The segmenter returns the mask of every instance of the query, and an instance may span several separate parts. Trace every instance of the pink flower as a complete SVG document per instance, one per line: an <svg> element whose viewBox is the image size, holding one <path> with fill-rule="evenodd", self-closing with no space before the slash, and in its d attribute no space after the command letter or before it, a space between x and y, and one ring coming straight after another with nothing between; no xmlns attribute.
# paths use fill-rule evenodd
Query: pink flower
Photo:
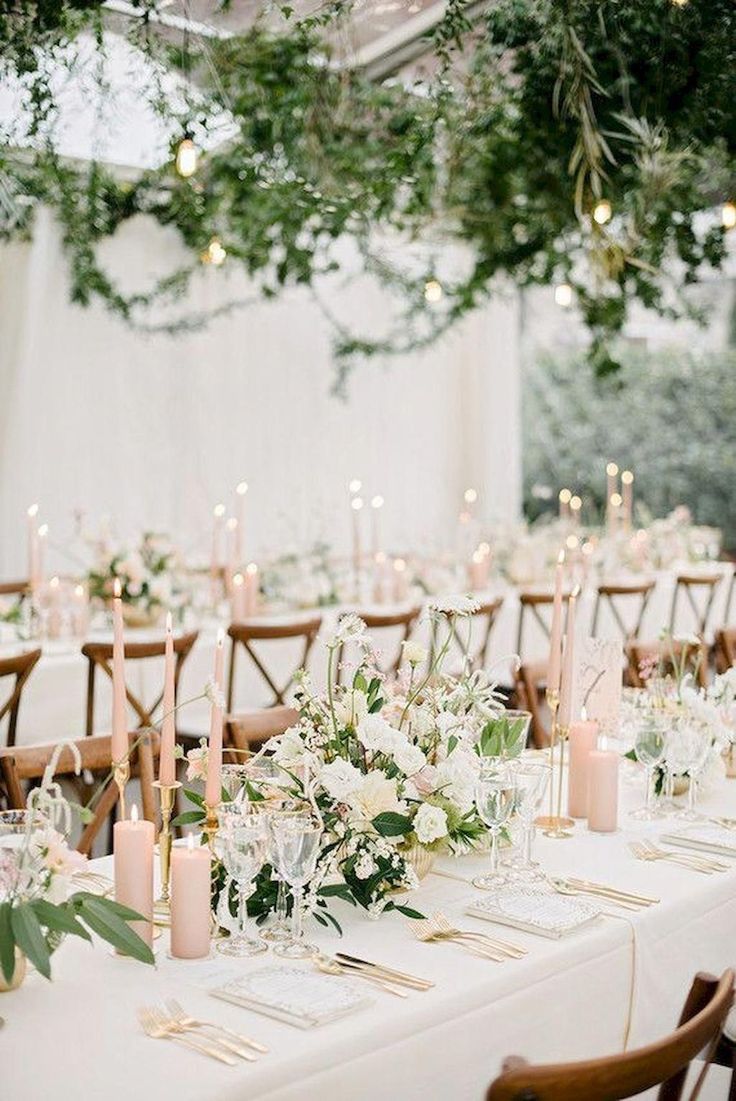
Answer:
<svg viewBox="0 0 736 1101"><path fill-rule="evenodd" d="M189 751L187 754L187 769L186 776L188 781L199 780L206 780L207 776L208 762L208 752L206 747L200 747Z"/></svg>
<svg viewBox="0 0 736 1101"><path fill-rule="evenodd" d="M412 781L419 794L424 795L428 795L434 791L437 771L435 767L431 765L427 765L412 777Z"/></svg>

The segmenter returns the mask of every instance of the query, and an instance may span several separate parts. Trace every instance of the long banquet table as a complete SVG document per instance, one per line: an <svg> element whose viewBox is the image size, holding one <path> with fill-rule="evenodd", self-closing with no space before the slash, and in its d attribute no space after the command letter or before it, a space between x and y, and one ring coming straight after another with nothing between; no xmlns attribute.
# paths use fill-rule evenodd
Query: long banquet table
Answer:
<svg viewBox="0 0 736 1101"><path fill-rule="evenodd" d="M442 859L411 899L424 913L439 909L466 927L496 932L529 948L525 959L497 964L472 957L453 944L428 945L414 940L403 918L393 913L375 921L340 904L343 939L308 922L308 935L327 952L343 950L433 979L435 988L400 999L371 990L372 1005L340 1021L305 1032L210 997L207 990L217 979L264 966L273 956L237 962L223 957L200 962L176 962L166 956L165 934L159 942L155 971L69 937L54 957L52 984L33 973L16 993L0 996L0 1013L7 1021L0 1033L2 1095L27 1101L44 1101L65 1088L81 1096L127 1101L139 1095L163 1101L306 1101L356 1101L392 1098L413 1101L447 1097L459 1101L479 1101L505 1055L518 1053L536 1061L576 1059L620 1051L631 1012L630 1046L648 1042L673 1028L694 972L704 970L718 974L736 962L736 863L727 873L703 875L670 865L638 863L627 850L628 840L673 828L672 820L641 824L628 818L625 809L642 802L641 784L627 781L622 787L621 829L613 835L593 835L579 822L572 840L538 838L536 854L548 872L575 874L659 897L662 902L639 914L621 910L573 936L556 941L490 925L464 915L464 903L475 893L468 881L487 858ZM271 1048L257 1063L226 1067L174 1044L147 1039L136 1021L135 1008L174 995L188 1011L249 1034ZM736 816L736 781L727 781L702 804L709 813ZM109 871L109 857L94 866Z"/></svg>
<svg viewBox="0 0 736 1101"><path fill-rule="evenodd" d="M83 733L86 684L86 661L81 657L79 640L56 640L43 643L43 655L24 689L17 734L19 745L77 737ZM518 590L507 585L492 592L505 598L490 639L488 665L502 682L509 680L509 656L516 652L519 611ZM197 625L201 633L183 669L179 695L180 701L200 695L212 670L217 624L213 619ZM663 571L656 575L656 585L642 625L642 637L654 640L669 623L675 571ZM272 702L269 691L241 652L236 677L235 709L265 706ZM299 659L301 642L282 640L264 644L261 652L268 667L273 670L279 683L285 682ZM131 688L144 699L154 699L160 690L163 675L162 668L147 660L130 667L127 674ZM326 662L323 641L334 629L341 607L332 606L321 610L323 622L320 637L313 647L309 665L317 686L324 682ZM545 658L549 642L534 618L527 619L521 656L526 660ZM724 578L718 588L710 616L710 627L723 625L732 567L730 563L709 564L707 571L722 570ZM201 699L180 712L180 729L205 734L209 728L209 704ZM96 731L108 730L111 704L109 679L98 674L96 702ZM590 631L595 601L595 588L587 588L579 604L578 629L582 634ZM597 631L600 637L619 637L619 631L606 605L602 604ZM692 610L684 598L680 601L677 628L682 631L692 631L697 627ZM37 644L10 641L0 642L0 656L6 656ZM268 622L314 616L316 610L269 617ZM131 640L161 637L161 631L127 632ZM395 633L376 640L389 654L399 632ZM428 626L425 618L414 633L427 642ZM110 640L109 633L93 637ZM373 610L391 610L384 604Z"/></svg>

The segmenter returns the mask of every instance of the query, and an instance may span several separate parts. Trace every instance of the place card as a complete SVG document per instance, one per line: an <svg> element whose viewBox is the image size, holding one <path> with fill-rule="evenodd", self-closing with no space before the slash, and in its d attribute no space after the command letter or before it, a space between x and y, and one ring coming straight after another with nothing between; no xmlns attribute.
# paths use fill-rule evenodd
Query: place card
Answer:
<svg viewBox="0 0 736 1101"><path fill-rule="evenodd" d="M619 724L622 695L622 680L623 652L621 639L585 638L579 642L579 654L576 650L575 697L573 703L573 715L581 715L584 708L587 719L598 722L603 735L615 735Z"/></svg>
<svg viewBox="0 0 736 1101"><path fill-rule="evenodd" d="M736 832L714 823L698 823L681 830L660 837L661 842L680 847L703 851L725 856L736 857Z"/></svg>
<svg viewBox="0 0 736 1101"><path fill-rule="evenodd" d="M301 1028L307 1029L337 1020L372 1003L356 985L340 977L315 973L296 967L274 965L260 969L250 974L240 976L209 990L210 995Z"/></svg>
<svg viewBox="0 0 736 1101"><path fill-rule="evenodd" d="M579 896L565 895L535 887L515 887L511 886L479 899L472 899L465 912L473 916L514 927L520 930L552 938L560 938L584 928L594 922L602 912L601 907L591 900Z"/></svg>

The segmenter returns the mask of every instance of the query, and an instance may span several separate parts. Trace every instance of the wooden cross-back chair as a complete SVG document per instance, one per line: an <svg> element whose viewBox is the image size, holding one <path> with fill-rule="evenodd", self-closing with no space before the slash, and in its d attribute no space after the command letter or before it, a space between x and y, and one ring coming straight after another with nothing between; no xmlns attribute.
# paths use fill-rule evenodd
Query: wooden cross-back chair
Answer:
<svg viewBox="0 0 736 1101"><path fill-rule="evenodd" d="M522 663L517 670L515 684L515 696L518 707L532 713L531 730L533 743L536 748L542 748L549 745L550 739L551 716L545 717L546 708L545 695L548 663L544 661L533 663Z"/></svg>
<svg viewBox="0 0 736 1101"><path fill-rule="evenodd" d="M88 737L94 732L94 705L96 672L99 667L112 679L112 643L89 642L83 645L81 651L88 662L88 671L85 732ZM165 653L165 638L148 642L126 642L124 650L126 663L163 657ZM128 703L137 716L139 727L156 726L153 716L163 699L163 685L155 700L147 705L131 691L130 687L126 683L126 695ZM175 659L175 700L177 695L180 676L184 662L190 653L198 637L198 631L174 637L173 644Z"/></svg>
<svg viewBox="0 0 736 1101"><path fill-rule="evenodd" d="M698 647L676 640L671 640L652 642L631 641L626 647L627 661L626 677L629 685L638 688L644 688L646 681L641 674L642 663L660 662L663 666L666 674L673 671L672 656L678 661L682 658L683 652L686 646L690 655L688 663L689 670L695 674L695 678L701 687L706 687L708 683L708 648L702 641Z"/></svg>
<svg viewBox="0 0 736 1101"><path fill-rule="evenodd" d="M231 624L227 631L231 641L227 693L227 711L232 711L234 695L236 656L241 645L274 697L271 705L286 705L286 694L294 682L298 670L306 666L311 649L322 624L322 616L315 616L310 618L278 623L258 622L254 620ZM277 685L273 676L254 648L252 643L289 640L303 640L302 655L282 688Z"/></svg>
<svg viewBox="0 0 736 1101"><path fill-rule="evenodd" d="M6 746L15 746L18 716L23 689L32 671L41 657L42 650L38 648L16 656L0 659L0 680L11 677L15 678L10 694L4 703L0 704L0 722L8 718Z"/></svg>
<svg viewBox="0 0 736 1101"><path fill-rule="evenodd" d="M664 1038L645 1047L621 1054L574 1063L532 1066L519 1057L506 1060L503 1071L490 1086L485 1101L615 1101L636 1096L659 1085L657 1101L680 1101L690 1063L705 1049L707 1062L712 1060L734 997L734 971L726 970L720 979L704 974L696 974L675 1031Z"/></svg>
<svg viewBox="0 0 736 1101"><path fill-rule="evenodd" d="M655 586L655 580L627 583L603 583L598 585L591 630L592 637L597 637L597 629L601 607L606 604L625 642L637 637L641 634L641 629L645 613ZM636 614L632 624L628 626L624 614L624 607L630 613L633 605L636 609Z"/></svg>
<svg viewBox="0 0 736 1101"><path fill-rule="evenodd" d="M226 756L234 763L242 762L246 753L257 750L272 737L280 734L298 722L299 712L289 706L277 705L273 707L229 715L225 717L224 747ZM228 749L238 751L228 753Z"/></svg>
<svg viewBox="0 0 736 1101"><path fill-rule="evenodd" d="M26 786L31 782L40 780L58 744L51 743L0 749L0 778L4 787L9 809L24 809L26 805ZM131 749L131 775L140 781L142 817L155 822L157 803L154 793L154 765L159 749L159 735L154 731L140 731L129 734ZM107 777L112 767L111 735L93 735L76 741L83 772L98 773L101 781ZM93 818L84 828L77 846L78 851L88 854L99 832L117 807L118 791L115 783L110 781L93 808ZM59 778L72 778L75 774L75 760L72 750L66 747L61 753L55 774Z"/></svg>
<svg viewBox="0 0 736 1101"><path fill-rule="evenodd" d="M396 674L401 663L402 655L402 643L408 640L421 611L419 607L414 606L407 609L391 612L358 612L372 638L376 632L388 632L400 629L400 637L397 651L392 659L380 666L382 673L389 675ZM344 683L346 670L342 667L346 648L345 644L341 644L337 652L338 675L337 679L340 684Z"/></svg>
<svg viewBox="0 0 736 1101"><path fill-rule="evenodd" d="M472 627L479 626L481 636L474 647L472 643L472 634L468 656L468 668L470 673L483 668L486 664L491 635L499 611L503 603L503 597L496 597L480 603L476 611L469 617L463 616L459 621L450 624L452 640L457 648L464 653L468 640L464 636L464 625L470 620ZM437 623L432 623L429 661L431 665L443 640L438 637Z"/></svg>
<svg viewBox="0 0 736 1101"><path fill-rule="evenodd" d="M28 595L30 588L30 584L28 580L16 580L10 581L0 582L0 597L16 595L23 599Z"/></svg>
<svg viewBox="0 0 736 1101"><path fill-rule="evenodd" d="M519 595L519 612L516 653L523 658L523 640L526 621L531 617L542 630L546 638L549 639L551 631L552 608L554 603L554 593L550 591L539 592L533 591L521 591ZM569 598L569 593L563 593L563 606L566 614Z"/></svg>
<svg viewBox="0 0 736 1101"><path fill-rule="evenodd" d="M723 581L723 575L720 571L709 574L697 574L679 573L676 578L672 601L669 628L671 632L675 634L680 593L683 591L694 616L697 625L696 632L704 638L718 585Z"/></svg>
<svg viewBox="0 0 736 1101"><path fill-rule="evenodd" d="M715 660L717 672L722 673L736 664L736 628L725 628L716 631L715 638Z"/></svg>

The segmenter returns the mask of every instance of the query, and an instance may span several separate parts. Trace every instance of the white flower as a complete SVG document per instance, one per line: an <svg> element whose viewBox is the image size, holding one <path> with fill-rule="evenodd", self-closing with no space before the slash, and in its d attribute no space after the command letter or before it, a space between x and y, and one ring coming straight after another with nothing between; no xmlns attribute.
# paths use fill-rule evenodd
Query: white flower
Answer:
<svg viewBox="0 0 736 1101"><path fill-rule="evenodd" d="M479 769L480 760L474 752L465 752L458 748L436 767L435 789L457 806L460 811L465 813L473 807L475 790Z"/></svg>
<svg viewBox="0 0 736 1101"><path fill-rule="evenodd" d="M354 870L357 878L363 880L369 879L377 870L377 866L370 853L364 851L360 856L356 862Z"/></svg>
<svg viewBox="0 0 736 1101"><path fill-rule="evenodd" d="M31 846L48 870L55 875L70 876L85 867L87 858L82 854L70 848L64 836L51 827L41 831L37 831L31 838Z"/></svg>
<svg viewBox="0 0 736 1101"><path fill-rule="evenodd" d="M269 740L269 748L273 747L274 758L286 767L298 764L312 757L307 748L299 726L289 727L283 734Z"/></svg>
<svg viewBox="0 0 736 1101"><path fill-rule="evenodd" d="M318 774L318 781L330 797L338 801L345 802L360 787L364 775L351 763L341 758L337 758L333 761L322 767Z"/></svg>
<svg viewBox="0 0 736 1101"><path fill-rule="evenodd" d="M406 807L399 799L395 779L390 779L380 770L373 770L361 778L360 786L353 792L347 800L355 816L360 819L371 820L379 814L389 811L402 812Z"/></svg>
<svg viewBox="0 0 736 1101"><path fill-rule="evenodd" d="M408 640L402 641L402 648L403 658L411 665L417 665L421 664L427 659L428 653L427 649L414 641Z"/></svg>
<svg viewBox="0 0 736 1101"><path fill-rule="evenodd" d="M334 705L335 718L340 726L345 727L349 726L357 727L368 713L368 703L367 696L360 689L352 689L344 694Z"/></svg>
<svg viewBox="0 0 736 1101"><path fill-rule="evenodd" d="M443 809L428 803L424 803L419 808L413 822L413 827L418 840L421 844L428 845L447 835L447 815Z"/></svg>
<svg viewBox="0 0 736 1101"><path fill-rule="evenodd" d="M151 578L148 585L148 591L151 599L161 604L165 605L170 602L172 593L172 585L171 578L165 574Z"/></svg>
<svg viewBox="0 0 736 1101"><path fill-rule="evenodd" d="M438 612L442 614L460 616L469 616L474 614L479 611L480 606L479 602L469 595L465 596L459 595L445 597L438 600L436 599L429 604L429 609Z"/></svg>
<svg viewBox="0 0 736 1101"><path fill-rule="evenodd" d="M359 722L356 732L359 740L365 749L377 752L392 753L395 739L399 732L392 727L384 718L377 714L366 714Z"/></svg>
<svg viewBox="0 0 736 1101"><path fill-rule="evenodd" d="M684 647L692 647L699 648L701 644L701 640L697 635L690 633L674 635L672 638L673 643L678 644Z"/></svg>
<svg viewBox="0 0 736 1101"><path fill-rule="evenodd" d="M208 749L204 746L187 751L187 768L186 777L188 781L197 780L205 780L207 776L208 766Z"/></svg>
<svg viewBox="0 0 736 1101"><path fill-rule="evenodd" d="M363 620L353 612L340 617L335 633L328 644L328 648L334 648L347 643L363 646L367 644L366 626Z"/></svg>
<svg viewBox="0 0 736 1101"><path fill-rule="evenodd" d="M392 750L392 756L399 769L408 777L412 776L421 770L427 762L423 752L418 746L413 744L401 735L397 735Z"/></svg>
<svg viewBox="0 0 736 1101"><path fill-rule="evenodd" d="M226 706L225 697L220 687L215 680L213 676L209 676L204 688L204 695L212 705L224 711Z"/></svg>

